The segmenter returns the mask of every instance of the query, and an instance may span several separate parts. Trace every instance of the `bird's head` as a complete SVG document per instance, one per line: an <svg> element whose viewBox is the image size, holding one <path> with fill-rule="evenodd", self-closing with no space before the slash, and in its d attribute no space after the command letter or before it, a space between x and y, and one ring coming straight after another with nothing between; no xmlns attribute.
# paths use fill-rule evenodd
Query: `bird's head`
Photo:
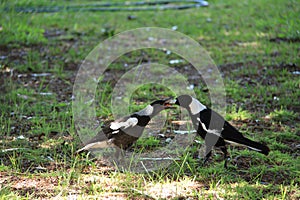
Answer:
<svg viewBox="0 0 300 200"><path fill-rule="evenodd" d="M190 113L195 114L196 114L205 109L207 108L196 99L189 95L181 95L177 97L175 101L175 104L180 106L188 110Z"/></svg>
<svg viewBox="0 0 300 200"><path fill-rule="evenodd" d="M180 106L184 108L189 108L189 107L193 100L193 97L189 95L182 95L178 96L175 100L175 104Z"/></svg>

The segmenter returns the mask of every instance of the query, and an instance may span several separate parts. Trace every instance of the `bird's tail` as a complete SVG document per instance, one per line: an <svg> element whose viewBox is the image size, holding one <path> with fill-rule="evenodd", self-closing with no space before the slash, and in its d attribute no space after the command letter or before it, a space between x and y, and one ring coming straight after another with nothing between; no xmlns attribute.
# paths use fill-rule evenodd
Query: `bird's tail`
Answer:
<svg viewBox="0 0 300 200"><path fill-rule="evenodd" d="M230 140L226 139L224 140L230 143L233 143L243 145L247 147L252 150L254 150L258 152L263 154L268 155L270 150L269 147L263 144L256 142L244 137L240 137L236 138L231 138Z"/></svg>
<svg viewBox="0 0 300 200"><path fill-rule="evenodd" d="M94 142L86 144L84 147L76 151L76 153L79 153L86 150L90 150L101 149L105 148L114 147L113 143L111 142L115 141L113 139L109 139L109 140Z"/></svg>

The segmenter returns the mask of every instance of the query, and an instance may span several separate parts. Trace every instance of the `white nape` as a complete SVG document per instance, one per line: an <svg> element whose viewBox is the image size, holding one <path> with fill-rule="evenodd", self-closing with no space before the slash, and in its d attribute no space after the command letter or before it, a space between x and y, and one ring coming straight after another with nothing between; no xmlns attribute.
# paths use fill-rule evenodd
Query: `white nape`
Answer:
<svg viewBox="0 0 300 200"><path fill-rule="evenodd" d="M197 114L203 110L207 109L206 108L206 106L205 106L198 101L197 99L193 98L192 97L192 101L189 106L190 110L193 115Z"/></svg>
<svg viewBox="0 0 300 200"><path fill-rule="evenodd" d="M153 106L149 105L148 106L141 110L137 112L136 113L140 115L147 116L148 116L152 115L154 110Z"/></svg>

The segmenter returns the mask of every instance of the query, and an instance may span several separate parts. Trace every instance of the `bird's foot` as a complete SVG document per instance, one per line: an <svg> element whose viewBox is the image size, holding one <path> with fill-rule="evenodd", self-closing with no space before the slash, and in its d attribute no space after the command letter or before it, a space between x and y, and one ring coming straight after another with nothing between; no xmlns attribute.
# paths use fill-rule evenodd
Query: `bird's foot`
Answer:
<svg viewBox="0 0 300 200"><path fill-rule="evenodd" d="M205 157L202 163L201 162L201 167L204 167L207 163L209 159L210 158Z"/></svg>
<svg viewBox="0 0 300 200"><path fill-rule="evenodd" d="M226 157L225 159L224 157L224 168L227 169L228 169L228 161L230 161L230 157Z"/></svg>
<svg viewBox="0 0 300 200"><path fill-rule="evenodd" d="M211 156L211 151L209 151L206 155L202 164L202 166L205 166Z"/></svg>
<svg viewBox="0 0 300 200"><path fill-rule="evenodd" d="M227 169L228 169L227 162L229 160L225 159L224 162L224 168Z"/></svg>

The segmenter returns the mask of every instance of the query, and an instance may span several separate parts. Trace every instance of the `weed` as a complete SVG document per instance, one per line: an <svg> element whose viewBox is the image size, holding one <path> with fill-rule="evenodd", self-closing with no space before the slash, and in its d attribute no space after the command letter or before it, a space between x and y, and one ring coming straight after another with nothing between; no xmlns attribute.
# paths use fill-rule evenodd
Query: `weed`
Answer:
<svg viewBox="0 0 300 200"><path fill-rule="evenodd" d="M278 121L285 122L289 121L294 120L298 117L298 114L293 111L291 111L284 109L281 107L281 109L275 109L273 113L272 111L269 116L274 120Z"/></svg>

